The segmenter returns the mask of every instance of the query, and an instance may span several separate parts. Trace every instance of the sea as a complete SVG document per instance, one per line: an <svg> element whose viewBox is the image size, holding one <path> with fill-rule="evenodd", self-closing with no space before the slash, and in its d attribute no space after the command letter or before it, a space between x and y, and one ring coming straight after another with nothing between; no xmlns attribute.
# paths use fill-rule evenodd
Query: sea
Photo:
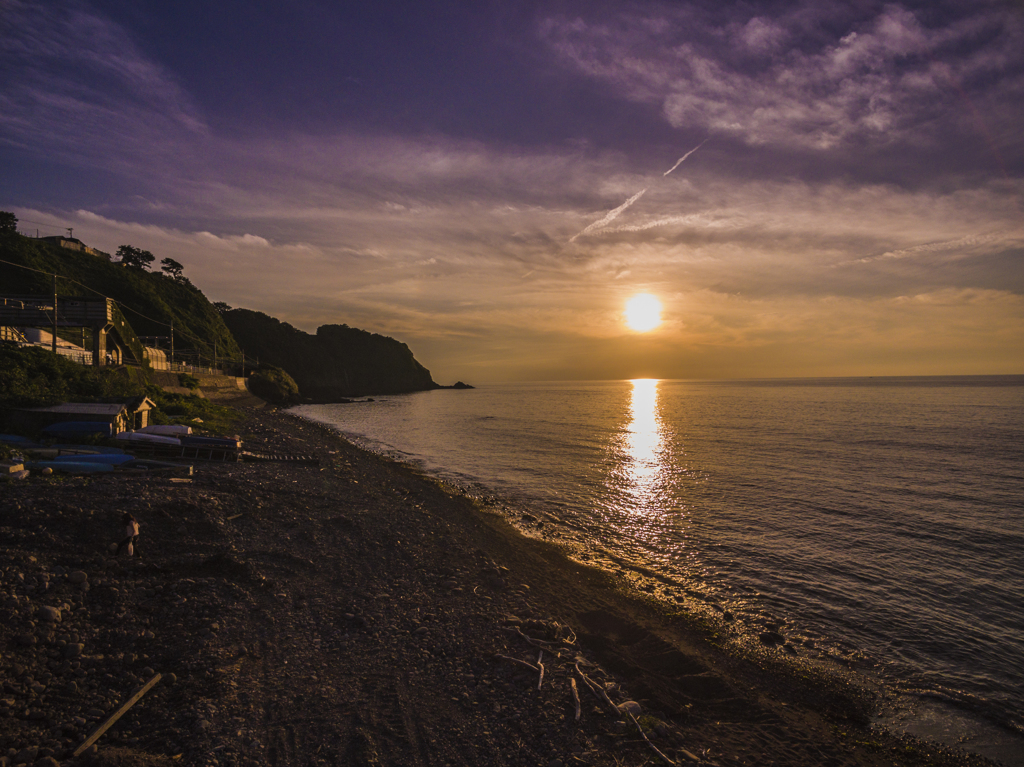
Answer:
<svg viewBox="0 0 1024 767"><path fill-rule="evenodd" d="M884 725L985 755L1010 767L1024 767L1024 375L742 380L738 381L642 380L487 384L471 390L437 390L350 403L298 406L294 413L332 427L363 447L415 466L497 506L528 533L558 542L578 559L619 573L654 596L719 617L740 637L774 629L788 638L794 656L856 669L902 701Z"/></svg>

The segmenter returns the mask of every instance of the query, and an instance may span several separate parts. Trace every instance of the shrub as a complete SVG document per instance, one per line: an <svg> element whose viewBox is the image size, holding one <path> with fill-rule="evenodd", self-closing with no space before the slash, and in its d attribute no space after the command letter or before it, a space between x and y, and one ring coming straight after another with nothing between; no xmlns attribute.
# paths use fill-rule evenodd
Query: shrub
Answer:
<svg viewBox="0 0 1024 767"><path fill-rule="evenodd" d="M287 372L280 368L269 365L262 365L248 378L248 388L253 394L274 404L282 405L297 401L299 393L298 385Z"/></svg>

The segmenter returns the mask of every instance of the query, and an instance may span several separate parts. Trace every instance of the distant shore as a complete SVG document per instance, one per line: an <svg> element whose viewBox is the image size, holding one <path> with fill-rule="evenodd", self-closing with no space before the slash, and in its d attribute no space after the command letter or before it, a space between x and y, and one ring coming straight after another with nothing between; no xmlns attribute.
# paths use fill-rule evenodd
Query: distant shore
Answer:
<svg viewBox="0 0 1024 767"><path fill-rule="evenodd" d="M269 455L316 455L321 463L198 464L192 481L161 477L43 478L0 485L7 561L0 574L2 707L0 711L0 759L33 749L32 764L49 757L62 764L93 727L156 672L164 678L101 739L91 763L286 765L326 764L381 765L641 765L667 758L680 764L696 759L720 765L981 765L985 760L868 727L875 700L840 676L795 671L769 649L741 658L717 646L712 628L681 608L674 611L626 590L611 575L574 563L554 546L521 535L503 519L458 491L354 446L323 428L282 413L255 410L239 429L252 450ZM117 561L106 549L119 535L118 517L128 510L141 521L140 557Z"/></svg>

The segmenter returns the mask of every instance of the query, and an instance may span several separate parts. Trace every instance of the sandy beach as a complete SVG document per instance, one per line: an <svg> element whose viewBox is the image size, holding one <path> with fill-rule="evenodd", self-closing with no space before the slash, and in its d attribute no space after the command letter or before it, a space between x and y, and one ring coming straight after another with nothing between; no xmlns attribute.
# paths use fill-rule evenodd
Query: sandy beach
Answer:
<svg viewBox="0 0 1024 767"><path fill-rule="evenodd" d="M17 764L182 765L627 765L704 763L722 765L990 765L990 761L870 727L871 716L886 702L854 683L843 669L799 664L773 643L741 652L720 643L715 622L682 604L670 607L625 587L622 579L572 561L553 544L522 535L495 509L410 469L366 452L316 425L283 413L253 410L239 429L248 449L270 455L309 455L317 462L199 463L192 478L158 476L42 477L0 485L0 535L4 542L0 594L0 767ZM160 680L80 758L71 756L89 734L158 673ZM115 559L108 548L121 534L120 516L128 510L142 526L136 556Z"/></svg>

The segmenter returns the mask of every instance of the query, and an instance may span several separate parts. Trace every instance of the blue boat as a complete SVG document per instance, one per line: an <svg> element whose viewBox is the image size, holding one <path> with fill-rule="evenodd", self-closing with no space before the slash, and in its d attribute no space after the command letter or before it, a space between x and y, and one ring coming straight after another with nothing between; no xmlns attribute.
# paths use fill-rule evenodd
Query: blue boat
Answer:
<svg viewBox="0 0 1024 767"><path fill-rule="evenodd" d="M53 444L48 446L52 449L56 449L60 451L76 451L81 453L94 454L123 454L126 452L121 448L112 446L72 444L64 443L66 444Z"/></svg>
<svg viewBox="0 0 1024 767"><path fill-rule="evenodd" d="M86 474L108 472L113 472L114 466L104 463L73 461L46 460L46 461L25 462L25 468L31 471L41 471L45 469L50 469L55 472L71 474Z"/></svg>
<svg viewBox="0 0 1024 767"><path fill-rule="evenodd" d="M49 425L42 430L42 433L50 435L60 434L85 436L93 434L99 434L105 437L109 437L113 436L113 430L111 424L107 422L73 421L66 421Z"/></svg>
<svg viewBox="0 0 1024 767"><path fill-rule="evenodd" d="M103 454L75 454L59 455L51 459L52 462L69 463L96 463L117 466L133 461L135 457L125 454L101 453Z"/></svg>

